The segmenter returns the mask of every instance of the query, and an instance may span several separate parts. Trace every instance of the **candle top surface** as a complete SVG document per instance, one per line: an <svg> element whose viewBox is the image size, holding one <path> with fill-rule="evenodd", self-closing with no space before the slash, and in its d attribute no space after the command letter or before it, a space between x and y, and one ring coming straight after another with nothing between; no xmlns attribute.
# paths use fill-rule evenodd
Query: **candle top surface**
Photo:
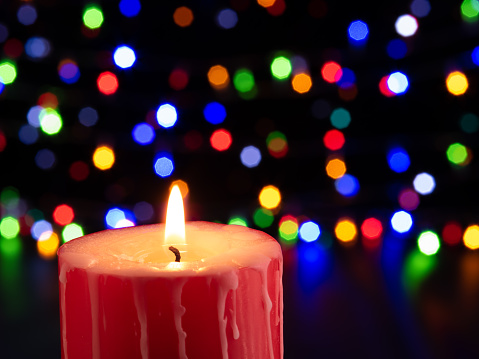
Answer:
<svg viewBox="0 0 479 359"><path fill-rule="evenodd" d="M220 224L208 222L186 222L186 244L165 242L164 236L165 230L165 224L157 224L117 229L106 230L81 237L73 240L62 245L58 251L60 262L75 267L97 272L128 276L169 276L182 275L186 272L190 275L209 275L213 272L220 272L243 267L259 266L269 262L273 258L280 258L282 254L280 245L275 239L263 232L241 226ZM180 262L175 262L175 250L170 250L171 246L178 250L182 258Z"/></svg>

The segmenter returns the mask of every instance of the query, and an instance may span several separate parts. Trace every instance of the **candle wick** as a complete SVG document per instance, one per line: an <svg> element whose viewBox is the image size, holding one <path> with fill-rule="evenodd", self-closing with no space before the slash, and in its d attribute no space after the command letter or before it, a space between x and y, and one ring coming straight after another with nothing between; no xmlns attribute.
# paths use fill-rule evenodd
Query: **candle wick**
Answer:
<svg viewBox="0 0 479 359"><path fill-rule="evenodd" d="M180 262L181 258L180 251L176 248L172 246L170 246L169 249L171 251L175 254L175 262Z"/></svg>

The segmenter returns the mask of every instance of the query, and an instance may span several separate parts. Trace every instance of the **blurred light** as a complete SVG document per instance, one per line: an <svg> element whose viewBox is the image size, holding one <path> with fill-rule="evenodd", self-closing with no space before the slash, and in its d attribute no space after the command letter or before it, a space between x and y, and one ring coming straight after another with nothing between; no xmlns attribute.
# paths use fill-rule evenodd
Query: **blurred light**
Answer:
<svg viewBox="0 0 479 359"><path fill-rule="evenodd" d="M433 192L436 186L434 177L429 174L424 172L425 173L421 173L416 176L413 182L414 189L419 193L423 195L425 195L429 194Z"/></svg>
<svg viewBox="0 0 479 359"><path fill-rule="evenodd" d="M400 207L404 209L405 210L410 211L415 210L418 206L420 201L418 195L414 190L410 189L404 189L399 193L398 200Z"/></svg>
<svg viewBox="0 0 479 359"><path fill-rule="evenodd" d="M448 222L447 222L443 229L442 233L442 237L445 243L449 245L456 245L460 243L463 234L461 225L458 222L454 221L450 221Z"/></svg>
<svg viewBox="0 0 479 359"><path fill-rule="evenodd" d="M415 0L411 3L410 8L412 13L417 17L424 17L428 15L431 9L431 6L428 0Z"/></svg>
<svg viewBox="0 0 479 359"><path fill-rule="evenodd" d="M382 77L379 83L379 87L380 91L384 96L389 97L395 96L396 94L389 89L388 84L389 75Z"/></svg>
<svg viewBox="0 0 479 359"><path fill-rule="evenodd" d="M56 255L60 242L58 235L55 233L51 233L51 235L46 238L37 240L37 249L40 256L44 259L51 259L56 257Z"/></svg>
<svg viewBox="0 0 479 359"><path fill-rule="evenodd" d="M464 245L468 248L473 250L479 248L479 226L477 225L472 225L467 227L464 233L463 237Z"/></svg>
<svg viewBox="0 0 479 359"><path fill-rule="evenodd" d="M0 23L0 43L5 41L8 38L9 34L8 29L4 24Z"/></svg>
<svg viewBox="0 0 479 359"><path fill-rule="evenodd" d="M342 70L342 74L341 78L337 81L337 83L341 89L349 89L354 86L355 80L356 82L356 77L354 73L351 69L347 68L343 68Z"/></svg>
<svg viewBox="0 0 479 359"><path fill-rule="evenodd" d="M448 148L446 152L447 157L450 162L457 165L461 165L465 163L468 158L468 153L467 148L463 145L459 143L452 143Z"/></svg>
<svg viewBox="0 0 479 359"><path fill-rule="evenodd" d="M318 224L312 221L307 221L302 224L299 229L299 235L302 240L306 242L311 242L316 241L319 237L321 232Z"/></svg>
<svg viewBox="0 0 479 359"><path fill-rule="evenodd" d="M242 93L246 93L252 91L255 85L255 82L253 74L250 70L246 69L243 68L236 71L233 78L233 83L236 90Z"/></svg>
<svg viewBox="0 0 479 359"><path fill-rule="evenodd" d="M292 86L294 90L295 91L301 94L306 93L311 89L312 83L311 77L308 74L302 73L295 75L292 80Z"/></svg>
<svg viewBox="0 0 479 359"><path fill-rule="evenodd" d="M350 197L355 195L358 193L359 189L359 183L357 179L353 176L349 174L345 174L339 178L338 177L335 181L335 187L337 191L341 194L346 197Z"/></svg>
<svg viewBox="0 0 479 359"><path fill-rule="evenodd" d="M273 6L277 0L257 0L257 3L261 6L265 8L267 8Z"/></svg>
<svg viewBox="0 0 479 359"><path fill-rule="evenodd" d="M409 84L408 79L406 75L400 72L395 72L391 74L390 74L387 79L387 86L390 91L397 95L402 94L406 92L409 86Z"/></svg>
<svg viewBox="0 0 479 359"><path fill-rule="evenodd" d="M4 55L10 58L16 58L20 57L24 50L23 45L21 41L15 38L11 38L4 44L3 49Z"/></svg>
<svg viewBox="0 0 479 359"><path fill-rule="evenodd" d="M425 231L420 234L418 238L418 245L419 249L423 254L430 255L436 254L440 247L440 243L437 234L431 231Z"/></svg>
<svg viewBox="0 0 479 359"><path fill-rule="evenodd" d="M102 24L104 19L103 14L100 8L96 6L89 6L84 10L83 17L83 22L86 27L90 29L95 29L99 28Z"/></svg>
<svg viewBox="0 0 479 359"><path fill-rule="evenodd" d="M248 225L246 219L245 219L241 217L237 216L238 217L233 217L228 221L228 225L236 225L243 226L247 227Z"/></svg>
<svg viewBox="0 0 479 359"><path fill-rule="evenodd" d="M89 168L87 164L85 162L81 161L77 161L73 163L72 164L69 169L69 174L71 178L77 181L82 181L86 179L88 177L89 173Z"/></svg>
<svg viewBox="0 0 479 359"><path fill-rule="evenodd" d="M159 107L156 114L157 121L159 125L165 128L169 128L175 125L176 121L177 123L178 116L176 108L172 105L168 103L159 106Z"/></svg>
<svg viewBox="0 0 479 359"><path fill-rule="evenodd" d="M267 12L271 15L274 16L278 16L283 14L286 8L286 4L284 0L275 0L274 4L271 6L266 8Z"/></svg>
<svg viewBox="0 0 479 359"><path fill-rule="evenodd" d="M40 127L40 116L41 112L43 109L43 107L39 106L34 106L30 108L27 114L27 119L29 124L32 126L37 128Z"/></svg>
<svg viewBox="0 0 479 359"><path fill-rule="evenodd" d="M39 97L37 101L37 105L41 106L43 108L48 108L53 109L55 110L58 106L58 97L54 94L50 92L46 92L39 96Z"/></svg>
<svg viewBox="0 0 479 359"><path fill-rule="evenodd" d="M0 194L0 198L1 204L3 204L5 207L10 208L17 207L19 203L19 192L17 188L10 186L9 186L5 188L4 187Z"/></svg>
<svg viewBox="0 0 479 359"><path fill-rule="evenodd" d="M335 62L331 61L324 64L321 70L321 73L324 80L330 83L334 83L339 81L341 79L342 75L342 69L340 65Z"/></svg>
<svg viewBox="0 0 479 359"><path fill-rule="evenodd" d="M361 228L362 235L366 238L372 240L379 238L381 236L383 229L381 222L377 219L372 217L363 221Z"/></svg>
<svg viewBox="0 0 479 359"><path fill-rule="evenodd" d="M399 39L394 39L390 41L389 42L387 46L387 52L390 57L394 59L401 59L405 57L408 49L406 44L403 40Z"/></svg>
<svg viewBox="0 0 479 359"><path fill-rule="evenodd" d="M115 156L114 151L110 148L106 146L101 146L96 148L93 155L93 162L95 166L96 167L101 170L105 170L110 169L113 165L115 161Z"/></svg>
<svg viewBox="0 0 479 359"><path fill-rule="evenodd" d="M404 263L403 268L403 279L405 286L409 291L413 291L418 289L423 282L433 271L437 265L437 258L434 256L424 255L421 251L417 250L413 250L407 257Z"/></svg>
<svg viewBox="0 0 479 359"><path fill-rule="evenodd" d="M17 14L18 21L22 24L27 26L32 24L36 21L37 17L37 12L35 8L31 5L23 5L18 9Z"/></svg>
<svg viewBox="0 0 479 359"><path fill-rule="evenodd" d="M283 56L279 56L275 58L274 58L272 62L270 67L272 75L277 79L281 80L284 79L288 78L291 74L292 70L292 66L290 60L287 58Z"/></svg>
<svg viewBox="0 0 479 359"><path fill-rule="evenodd" d="M56 207L53 213L53 220L58 224L64 226L72 222L74 218L74 213L73 209L69 206L65 204L63 204Z"/></svg>
<svg viewBox="0 0 479 359"><path fill-rule="evenodd" d="M474 64L478 66L479 66L479 46L476 46L471 53L471 58Z"/></svg>
<svg viewBox="0 0 479 359"><path fill-rule="evenodd" d="M128 17L132 17L137 16L141 9L141 5L139 0L121 0L119 4L119 8L121 13L125 16Z"/></svg>
<svg viewBox="0 0 479 359"><path fill-rule="evenodd" d="M8 216L3 218L0 222L0 235L5 238L10 239L15 238L13 237L19 236L18 235L20 231L20 225L17 219L11 216Z"/></svg>
<svg viewBox="0 0 479 359"><path fill-rule="evenodd" d="M21 253L22 249L22 242L20 238L16 237L15 238L9 239L4 239L0 238L0 256L14 257L19 255ZM2 260L4 260L3 257Z"/></svg>
<svg viewBox="0 0 479 359"><path fill-rule="evenodd" d="M39 135L37 129L34 127L30 125L23 125L20 129L18 134L19 136L20 141L25 144L28 145L35 143L38 139Z"/></svg>
<svg viewBox="0 0 479 359"><path fill-rule="evenodd" d="M68 59L61 61L59 65L58 66L58 73L62 81L68 84L71 84L77 82L80 76L80 72L76 62L75 62L71 60Z"/></svg>
<svg viewBox="0 0 479 359"><path fill-rule="evenodd" d="M193 12L189 8L185 6L182 6L177 8L174 12L173 17L175 24L181 27L186 27L190 26L194 19Z"/></svg>
<svg viewBox="0 0 479 359"><path fill-rule="evenodd" d="M53 233L52 224L45 220L38 220L32 225L31 230L31 234L33 238L37 240L41 237L43 238L45 237L47 238Z"/></svg>
<svg viewBox="0 0 479 359"><path fill-rule="evenodd" d="M339 129L343 129L349 126L351 119L350 113L347 110L343 108L336 108L331 114L330 119L331 123L335 128Z"/></svg>
<svg viewBox="0 0 479 359"><path fill-rule="evenodd" d="M184 89L188 85L189 79L188 74L185 70L180 68L175 68L170 74L168 81L171 88L178 91Z"/></svg>
<svg viewBox="0 0 479 359"><path fill-rule="evenodd" d="M75 223L71 223L67 225L63 228L62 234L63 242L67 242L73 239L78 238L84 235L84 233L83 228L79 225Z"/></svg>
<svg viewBox="0 0 479 359"><path fill-rule="evenodd" d="M116 207L108 210L108 211L105 217L105 221L107 228L121 228L134 226L134 218L133 213L127 210L121 209Z"/></svg>
<svg viewBox="0 0 479 359"><path fill-rule="evenodd" d="M4 61L0 63L0 82L6 85L13 83L16 79L17 73L16 67L14 63L10 61Z"/></svg>
<svg viewBox="0 0 479 359"><path fill-rule="evenodd" d="M5 86L2 82L0 78L0 95L2 93L5 87Z"/></svg>
<svg viewBox="0 0 479 359"><path fill-rule="evenodd" d="M247 167L250 168L256 167L260 163L262 158L260 150L254 146L248 146L243 148L241 152L240 157L242 164Z"/></svg>
<svg viewBox="0 0 479 359"><path fill-rule="evenodd" d="M90 107L85 107L80 110L80 111L78 115L79 121L83 126L89 127L93 126L97 123L98 119L98 114L96 110Z"/></svg>
<svg viewBox="0 0 479 359"><path fill-rule="evenodd" d="M231 9L222 9L218 14L216 19L219 26L225 29L230 29L235 27L238 21L238 17L235 11Z"/></svg>
<svg viewBox="0 0 479 359"><path fill-rule="evenodd" d="M229 83L229 76L228 72L225 67L224 67L220 65L215 65L210 68L207 75L209 81L211 86L216 89L224 89Z"/></svg>
<svg viewBox="0 0 479 359"><path fill-rule="evenodd" d="M390 150L387 155L387 159L389 167L395 172L400 173L404 172L409 168L410 164L410 159L408 153L402 148L395 148L391 150Z"/></svg>
<svg viewBox="0 0 479 359"><path fill-rule="evenodd" d="M225 120L226 116L226 111L225 107L221 104L217 102L211 102L206 105L203 111L203 114L206 120L210 123L215 125L221 123Z"/></svg>
<svg viewBox="0 0 479 359"><path fill-rule="evenodd" d="M346 165L344 161L340 159L336 158L329 160L326 166L326 171L328 176L333 179L337 179L343 177L346 172Z"/></svg>
<svg viewBox="0 0 479 359"><path fill-rule="evenodd" d="M182 180L175 180L170 184L169 191L170 193L174 186L178 186L179 189L182 196L182 198L186 198L189 192L189 188L186 182Z"/></svg>
<svg viewBox="0 0 479 359"><path fill-rule="evenodd" d="M468 82L467 78L462 72L456 71L449 74L446 80L446 85L449 92L454 95L461 95L465 93L468 88Z"/></svg>
<svg viewBox="0 0 479 359"><path fill-rule="evenodd" d="M338 150L342 148L345 142L345 138L342 132L338 130L335 129L327 131L323 138L323 142L326 148L333 151Z"/></svg>
<svg viewBox="0 0 479 359"><path fill-rule="evenodd" d="M25 44L25 50L26 54L32 58L36 59L40 59L45 57L49 55L51 49L50 42L46 39L42 37L30 37Z"/></svg>
<svg viewBox="0 0 479 359"><path fill-rule="evenodd" d="M478 131L479 129L479 119L476 115L471 113L468 113L461 117L460 122L460 126L463 131L467 133L474 133Z"/></svg>
<svg viewBox="0 0 479 359"><path fill-rule="evenodd" d="M46 170L50 169L55 165L56 159L55 154L51 151L47 149L43 149L38 151L35 157L35 162L38 167L44 170Z"/></svg>
<svg viewBox="0 0 479 359"><path fill-rule="evenodd" d="M256 226L260 227L261 228L266 228L272 225L272 224L274 220L274 216L272 211L268 209L259 207L261 208L256 209L253 215L253 220Z"/></svg>
<svg viewBox="0 0 479 359"><path fill-rule="evenodd" d="M153 206L150 203L143 201L136 203L133 209L134 214L137 219L141 221L147 221L153 218L154 212Z"/></svg>
<svg viewBox="0 0 479 359"><path fill-rule="evenodd" d="M286 137L284 134L278 131L274 131L269 133L266 140L268 150L271 156L278 158L282 158L287 154L288 150L288 145Z"/></svg>
<svg viewBox="0 0 479 359"><path fill-rule="evenodd" d="M278 188L272 185L268 185L268 186L263 187L259 195L259 201L261 206L267 209L273 209L279 206L279 205L281 201L281 196L280 192Z"/></svg>
<svg viewBox="0 0 479 359"><path fill-rule="evenodd" d="M297 239L298 233L298 225L297 220L293 217L289 215L286 215L281 218L279 226L279 232L280 238L288 242L294 241Z"/></svg>
<svg viewBox="0 0 479 359"><path fill-rule="evenodd" d="M172 159L166 156L167 155L163 156L160 155L155 161L154 166L155 173L159 176L163 178L170 176L174 170L174 164Z"/></svg>
<svg viewBox="0 0 479 359"><path fill-rule="evenodd" d="M477 0L464 0L461 5L461 12L464 20L471 21L475 20L478 16L479 12L479 1Z"/></svg>
<svg viewBox="0 0 479 359"><path fill-rule="evenodd" d="M105 71L100 74L97 79L97 86L100 92L106 95L110 95L115 93L117 91L119 84L116 75L108 71Z"/></svg>
<svg viewBox="0 0 479 359"><path fill-rule="evenodd" d="M400 233L404 233L408 232L411 228L413 224L413 221L411 215L405 211L398 211L393 214L393 215L390 222L391 222L392 227L396 232Z"/></svg>
<svg viewBox="0 0 479 359"><path fill-rule="evenodd" d="M201 132L195 130L191 130L185 134L183 138L184 143L186 148L192 151L199 149L202 146L203 142L203 138Z"/></svg>
<svg viewBox="0 0 479 359"><path fill-rule="evenodd" d="M362 21L358 20L353 22L349 25L348 32L350 39L357 41L360 41L365 40L368 35L369 32L367 24Z"/></svg>
<svg viewBox="0 0 479 359"><path fill-rule="evenodd" d="M224 151L228 149L231 145L232 141L232 137L229 131L228 131L224 129L219 129L215 131L214 131L210 138L210 143L213 148L219 151Z"/></svg>
<svg viewBox="0 0 479 359"><path fill-rule="evenodd" d="M407 14L399 17L398 18L395 23L395 28L398 34L404 37L409 37L415 34L418 28L418 24L416 18L411 15Z"/></svg>
<svg viewBox="0 0 479 359"><path fill-rule="evenodd" d="M155 137L155 132L153 128L153 127L146 123L138 123L134 128L132 132L132 134L134 141L138 143L138 144L145 145L152 143Z"/></svg>
<svg viewBox="0 0 479 359"><path fill-rule="evenodd" d="M121 68L124 69L132 67L136 60L136 55L133 49L125 45L123 45L116 48L113 55L113 58L116 65Z"/></svg>
<svg viewBox="0 0 479 359"><path fill-rule="evenodd" d="M356 226L352 220L346 219L342 219L337 222L337 223L335 227L335 234L338 240L342 242L349 242L353 241L356 237L357 233L357 229Z"/></svg>

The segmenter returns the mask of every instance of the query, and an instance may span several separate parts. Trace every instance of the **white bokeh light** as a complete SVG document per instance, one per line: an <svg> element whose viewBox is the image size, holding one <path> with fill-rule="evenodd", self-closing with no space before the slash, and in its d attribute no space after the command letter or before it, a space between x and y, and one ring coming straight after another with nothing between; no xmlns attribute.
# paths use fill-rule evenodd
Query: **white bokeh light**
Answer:
<svg viewBox="0 0 479 359"><path fill-rule="evenodd" d="M415 17L411 15L407 14L405 15L399 16L395 23L395 28L398 34L404 37L409 37L415 34L418 28L418 23Z"/></svg>
<svg viewBox="0 0 479 359"><path fill-rule="evenodd" d="M431 194L434 190L436 185L435 180L433 176L425 172L418 174L415 178L413 182L413 184L415 191L423 195Z"/></svg>
<svg viewBox="0 0 479 359"><path fill-rule="evenodd" d="M165 128L167 128L171 127L176 123L177 119L177 112L175 107L170 104L163 104L158 108L156 116L159 125Z"/></svg>
<svg viewBox="0 0 479 359"><path fill-rule="evenodd" d="M120 46L115 50L114 55L113 54L115 64L119 67L125 69L130 67L134 64L136 60L136 56L134 50L127 46Z"/></svg>
<svg viewBox="0 0 479 359"><path fill-rule="evenodd" d="M411 215L405 211L399 211L395 212L391 219L391 223L392 227L396 232L400 233L404 233L408 232L411 228L413 224L413 221Z"/></svg>

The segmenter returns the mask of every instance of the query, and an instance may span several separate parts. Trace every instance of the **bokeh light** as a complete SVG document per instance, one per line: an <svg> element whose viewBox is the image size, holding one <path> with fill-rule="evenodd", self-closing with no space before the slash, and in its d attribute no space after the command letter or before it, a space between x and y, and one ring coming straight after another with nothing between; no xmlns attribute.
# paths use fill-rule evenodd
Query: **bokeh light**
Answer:
<svg viewBox="0 0 479 359"><path fill-rule="evenodd" d="M431 6L428 0L413 0L411 4L410 3L410 8L413 15L417 17L424 17L428 15L431 9Z"/></svg>
<svg viewBox="0 0 479 359"><path fill-rule="evenodd" d="M125 209L117 208L119 207L115 207L108 210L105 216L105 223L107 227L111 229L118 228L122 228L134 226L135 220L133 213Z"/></svg>
<svg viewBox="0 0 479 359"><path fill-rule="evenodd" d="M228 222L228 225L236 225L243 226L247 227L248 225L248 224L245 218L239 216L235 216L235 217L230 218Z"/></svg>
<svg viewBox="0 0 479 359"><path fill-rule="evenodd" d="M183 90L188 84L189 80L189 76L187 71L181 68L175 68L170 74L168 79L170 87L175 90L180 91L178 90Z"/></svg>
<svg viewBox="0 0 479 359"><path fill-rule="evenodd" d="M396 94L389 89L388 84L389 75L382 77L379 83L379 89L382 95L383 95L387 97L392 97L396 95Z"/></svg>
<svg viewBox="0 0 479 359"><path fill-rule="evenodd" d="M413 220L411 215L407 212L402 210L394 213L390 220L392 228L397 232L400 233L404 233L408 232L411 228L413 224Z"/></svg>
<svg viewBox="0 0 479 359"><path fill-rule="evenodd" d="M410 165L410 159L407 151L402 148L394 148L389 151L387 155L387 159L390 169L398 173L406 172Z"/></svg>
<svg viewBox="0 0 479 359"><path fill-rule="evenodd" d="M37 152L37 153L35 157L35 162L38 167L44 170L52 169L56 162L56 157L54 153L50 150L46 149L42 149Z"/></svg>
<svg viewBox="0 0 479 359"><path fill-rule="evenodd" d="M152 143L155 137L155 132L152 126L146 123L139 123L133 128L132 133L133 138L135 142L142 145L146 145Z"/></svg>
<svg viewBox="0 0 479 359"><path fill-rule="evenodd" d="M462 130L467 133L474 133L478 131L479 129L479 117L472 113L465 113L461 118L459 123Z"/></svg>
<svg viewBox="0 0 479 359"><path fill-rule="evenodd" d="M459 143L452 143L448 148L446 152L446 155L449 161L454 164L459 165L464 165L468 158L468 153L467 148L463 145Z"/></svg>
<svg viewBox="0 0 479 359"><path fill-rule="evenodd" d="M67 242L73 239L78 238L84 235L84 233L83 229L79 224L75 223L70 223L65 226L62 231L62 236L63 242Z"/></svg>
<svg viewBox="0 0 479 359"><path fill-rule="evenodd" d="M291 61L287 58L284 56L279 56L275 58L274 58L270 66L270 69L273 76L277 79L282 80L287 78L291 75L292 69Z"/></svg>
<svg viewBox="0 0 479 359"><path fill-rule="evenodd" d="M333 151L338 150L342 148L345 142L345 138L342 132L338 130L334 129L327 131L323 138L323 142L326 148Z"/></svg>
<svg viewBox="0 0 479 359"><path fill-rule="evenodd" d="M37 104L43 108L46 108L57 109L59 102L58 103L58 98L54 93L50 92L45 92L38 97Z"/></svg>
<svg viewBox="0 0 479 359"><path fill-rule="evenodd" d="M348 30L349 38L357 42L362 41L366 39L369 33L369 30L367 25L364 21L356 20L358 21L354 21L349 25Z"/></svg>
<svg viewBox="0 0 479 359"><path fill-rule="evenodd" d="M461 5L461 13L464 20L469 21L476 21L479 14L479 1L477 0L464 0Z"/></svg>
<svg viewBox="0 0 479 359"><path fill-rule="evenodd" d="M343 218L345 219L341 219L336 223L334 231L337 239L342 242L346 243L351 242L356 239L357 233L357 229L355 224L351 219Z"/></svg>
<svg viewBox="0 0 479 359"><path fill-rule="evenodd" d="M278 0L257 0L257 3L261 6L265 8L272 7L275 3Z"/></svg>
<svg viewBox="0 0 479 359"><path fill-rule="evenodd" d="M462 72L458 71L454 71L447 76L446 83L447 88L450 93L457 96L464 94L467 90L469 85L468 86L468 82L467 78Z"/></svg>
<svg viewBox="0 0 479 359"><path fill-rule="evenodd" d="M364 220L361 226L361 232L364 237L368 239L372 240L376 239L380 237L383 231L382 223L377 219L372 217L365 220Z"/></svg>
<svg viewBox="0 0 479 359"><path fill-rule="evenodd" d="M448 221L445 225L442 231L442 237L444 242L449 245L456 245L460 243L463 235L462 226L456 221Z"/></svg>
<svg viewBox="0 0 479 359"><path fill-rule="evenodd" d="M395 25L396 32L400 35L404 37L408 37L413 36L416 32L418 28L418 23L415 17L411 15L407 14L403 15L402 15L396 20Z"/></svg>
<svg viewBox="0 0 479 359"><path fill-rule="evenodd" d="M154 163L154 170L157 175L163 178L168 177L171 175L174 170L174 164L173 160L170 155L163 154L159 154L157 158Z"/></svg>
<svg viewBox="0 0 479 359"><path fill-rule="evenodd" d="M80 110L80 111L78 115L79 121L83 126L89 127L93 126L97 123L98 119L98 114L96 110L90 107L85 107Z"/></svg>
<svg viewBox="0 0 479 359"><path fill-rule="evenodd" d="M21 142L27 145L33 144L37 141L39 136L38 132L36 128L28 124L27 125L23 125L20 129L18 135ZM0 148L1 150L1 145Z"/></svg>
<svg viewBox="0 0 479 359"><path fill-rule="evenodd" d="M69 170L69 174L72 179L76 181L82 181L86 179L89 175L90 172L88 164L82 161L75 161L70 165Z"/></svg>
<svg viewBox="0 0 479 359"><path fill-rule="evenodd" d="M141 4L139 0L121 0L119 4L119 7L120 11L124 16L129 17L133 17L138 15L141 9Z"/></svg>
<svg viewBox="0 0 479 359"><path fill-rule="evenodd" d="M170 193L174 186L178 186L179 189L182 196L182 198L186 198L189 192L189 188L187 183L185 181L181 180L176 180L171 183L169 189L169 191Z"/></svg>
<svg viewBox="0 0 479 359"><path fill-rule="evenodd" d="M25 51L28 56L34 59L40 59L44 58L49 55L51 48L50 42L46 39L42 37L30 37L25 44Z"/></svg>
<svg viewBox="0 0 479 359"><path fill-rule="evenodd" d="M10 84L14 82L17 76L17 72L16 65L11 61L7 61L0 62L0 82L6 85Z"/></svg>
<svg viewBox="0 0 479 359"><path fill-rule="evenodd" d="M409 85L409 81L406 75L401 72L394 72L387 77L387 86L389 90L393 93L397 95L403 94L407 92Z"/></svg>
<svg viewBox="0 0 479 359"><path fill-rule="evenodd" d="M56 257L56 255L60 242L58 235L56 233L52 233L48 236L47 236L40 238L37 242L37 249L40 256L44 259L52 259Z"/></svg>
<svg viewBox="0 0 479 359"><path fill-rule="evenodd" d="M242 150L240 154L240 158L243 165L249 168L252 168L258 166L261 161L262 158L260 150L257 147L253 146L247 146L242 149Z"/></svg>
<svg viewBox="0 0 479 359"><path fill-rule="evenodd" d="M303 73L299 73L294 76L292 80L292 86L294 90L295 91L301 94L306 93L311 89L312 85L312 80L310 75Z"/></svg>
<svg viewBox="0 0 479 359"><path fill-rule="evenodd" d="M330 62L325 63L322 68L321 71L322 76L325 81L331 83L335 83L339 81L341 79L342 75L342 69L340 65L333 61L328 61Z"/></svg>
<svg viewBox="0 0 479 359"><path fill-rule="evenodd" d="M282 158L287 154L288 150L288 143L285 135L281 132L277 131L272 131L274 132L269 133L266 140L268 151L270 155L276 158Z"/></svg>
<svg viewBox="0 0 479 359"><path fill-rule="evenodd" d="M222 9L217 15L216 19L217 23L221 28L226 29L230 29L235 27L238 21L238 17L236 12L234 10L230 9Z"/></svg>
<svg viewBox="0 0 479 359"><path fill-rule="evenodd" d="M133 209L134 214L137 219L141 221L148 221L152 219L154 214L154 210L153 206L149 203L145 201L141 201L141 202L136 203ZM181 192L181 188L180 186L180 190Z"/></svg>
<svg viewBox="0 0 479 359"><path fill-rule="evenodd" d="M408 188L401 191L398 196L398 200L400 207L407 211L412 211L416 209L419 205L420 201L419 196L413 189Z"/></svg>
<svg viewBox="0 0 479 359"><path fill-rule="evenodd" d="M464 232L463 237L463 241L465 246L470 249L474 250L479 248L479 226L477 225L469 225Z"/></svg>
<svg viewBox="0 0 479 359"><path fill-rule="evenodd" d="M93 162L95 166L96 167L101 170L105 170L110 169L113 165L115 161L115 156L114 152L111 147L105 146L100 146L95 149L93 156Z"/></svg>
<svg viewBox="0 0 479 359"><path fill-rule="evenodd" d="M387 52L390 57L394 59L401 59L405 57L407 53L408 49L406 44L403 40L399 39L393 39L388 43L387 48Z"/></svg>
<svg viewBox="0 0 479 359"><path fill-rule="evenodd" d="M354 88L356 77L354 73L351 69L347 68L342 68L342 74L341 78L337 81L337 83L341 89L345 90L349 89L350 90Z"/></svg>
<svg viewBox="0 0 479 359"><path fill-rule="evenodd" d="M246 93L252 91L255 86L255 82L253 74L250 70L244 68L236 71L233 78L233 83L236 90L242 93Z"/></svg>
<svg viewBox="0 0 479 359"><path fill-rule="evenodd" d="M225 107L221 104L217 102L209 102L205 107L203 111L203 114L206 120L210 123L215 125L221 123L225 120L226 116L226 111Z"/></svg>
<svg viewBox="0 0 479 359"><path fill-rule="evenodd" d="M190 8L189 8L185 6L181 6L176 9L173 14L173 17L175 24L181 27L186 27L190 26L194 19L194 17L193 13Z"/></svg>
<svg viewBox="0 0 479 359"><path fill-rule="evenodd" d="M61 129L63 125L62 117L60 115L57 111L50 108L45 108L47 109L42 109L39 115L40 127L43 132L48 135L54 135L58 133Z"/></svg>
<svg viewBox="0 0 479 359"><path fill-rule="evenodd" d="M41 238L47 238L53 233L53 229L51 223L45 220L41 219L33 223L33 224L30 230L31 234L34 239L38 240Z"/></svg>
<svg viewBox="0 0 479 359"><path fill-rule="evenodd" d="M94 5L86 7L83 14L83 22L86 27L90 29L95 29L100 28L104 20L103 14L101 10L98 6Z"/></svg>
<svg viewBox="0 0 479 359"><path fill-rule="evenodd" d="M231 145L232 143L232 137L229 131L228 131L224 129L219 129L215 131L214 131L210 138L210 143L213 148L218 151L224 151L228 149Z"/></svg>
<svg viewBox="0 0 479 359"><path fill-rule="evenodd" d="M437 253L440 247L440 243L439 238L437 234L431 231L425 231L421 233L420 234L417 241L419 250L424 254L428 255L432 255Z"/></svg>
<svg viewBox="0 0 479 359"><path fill-rule="evenodd" d="M293 216L287 215L286 215L281 218L279 226L279 234L280 238L288 243L293 243L297 240L298 234L298 224L297 220Z"/></svg>
<svg viewBox="0 0 479 359"><path fill-rule="evenodd" d="M33 6L29 4L24 4L26 5L23 5L18 9L17 14L18 21L22 24L26 26L31 25L36 22L37 16L37 12L34 6Z"/></svg>
<svg viewBox="0 0 479 359"><path fill-rule="evenodd" d="M159 125L165 128L169 128L175 125L177 121L178 117L177 111L175 107L172 105L168 103L160 105L156 113L156 118Z"/></svg>
<svg viewBox="0 0 479 359"><path fill-rule="evenodd" d="M337 179L343 177L346 172L346 166L345 162L341 159L337 158L333 158L327 162L326 168L326 172L329 177L333 179Z"/></svg>
<svg viewBox="0 0 479 359"><path fill-rule="evenodd" d="M305 242L312 242L316 241L319 237L321 233L319 225L313 221L307 221L303 223L302 223L299 229L299 237Z"/></svg>
<svg viewBox="0 0 479 359"><path fill-rule="evenodd" d="M19 235L20 230L20 226L19 222L16 218L11 216L8 216L1 219L0 224L0 235L5 238L10 239L15 237Z"/></svg>
<svg viewBox="0 0 479 359"><path fill-rule="evenodd" d="M339 129L343 129L349 126L349 125L351 121L351 117L350 112L343 108L337 108L331 113L330 118L331 123L335 128Z"/></svg>
<svg viewBox="0 0 479 359"><path fill-rule="evenodd" d="M256 226L260 227L261 228L266 228L271 226L274 220L274 215L272 211L268 209L260 207L255 210L253 216L253 220Z"/></svg>
<svg viewBox="0 0 479 359"><path fill-rule="evenodd" d="M111 72L107 71L105 71L98 76L97 81L97 86L100 92L106 95L110 95L114 94L117 90L119 85L116 75Z"/></svg>
<svg viewBox="0 0 479 359"><path fill-rule="evenodd" d="M80 72L77 64L74 60L66 59L61 61L57 68L60 79L64 82L68 84L72 84L78 81L78 80L80 76Z"/></svg>
<svg viewBox="0 0 479 359"><path fill-rule="evenodd" d="M36 128L39 128L40 126L40 115L43 108L42 106L34 106L30 108L27 114L27 120L30 125Z"/></svg>
<svg viewBox="0 0 479 359"><path fill-rule="evenodd" d="M53 213L53 218L54 222L60 225L64 226L72 222L74 218L74 213L73 209L69 206L65 204L63 204L56 207Z"/></svg>
<svg viewBox="0 0 479 359"><path fill-rule="evenodd" d="M413 184L415 191L423 195L427 195L433 192L436 186L435 180L433 176L428 173L424 172L417 175L416 176L413 181Z"/></svg>
<svg viewBox="0 0 479 359"><path fill-rule="evenodd" d="M223 89L227 87L229 83L229 76L228 72L226 68L220 65L215 65L210 68L207 75L208 79L209 82L212 87L219 90Z"/></svg>
<svg viewBox="0 0 479 359"><path fill-rule="evenodd" d="M23 43L19 40L15 38L10 38L4 45L3 47L3 51L6 56L10 58L16 58L20 57L24 50Z"/></svg>
<svg viewBox="0 0 479 359"><path fill-rule="evenodd" d="M359 189L359 182L356 177L353 176L349 174L345 174L339 178L336 179L334 184L337 191L342 195L346 197L350 197L355 195L358 193Z"/></svg>
<svg viewBox="0 0 479 359"><path fill-rule="evenodd" d="M126 69L132 67L136 60L136 56L135 52L131 47L124 45L123 45L116 48L113 55L113 58L116 65L117 66L123 69Z"/></svg>
<svg viewBox="0 0 479 359"><path fill-rule="evenodd" d="M259 202L262 207L268 209L273 209L278 207L281 202L281 194L278 188L272 185L268 185L264 187L263 187L259 195Z"/></svg>

